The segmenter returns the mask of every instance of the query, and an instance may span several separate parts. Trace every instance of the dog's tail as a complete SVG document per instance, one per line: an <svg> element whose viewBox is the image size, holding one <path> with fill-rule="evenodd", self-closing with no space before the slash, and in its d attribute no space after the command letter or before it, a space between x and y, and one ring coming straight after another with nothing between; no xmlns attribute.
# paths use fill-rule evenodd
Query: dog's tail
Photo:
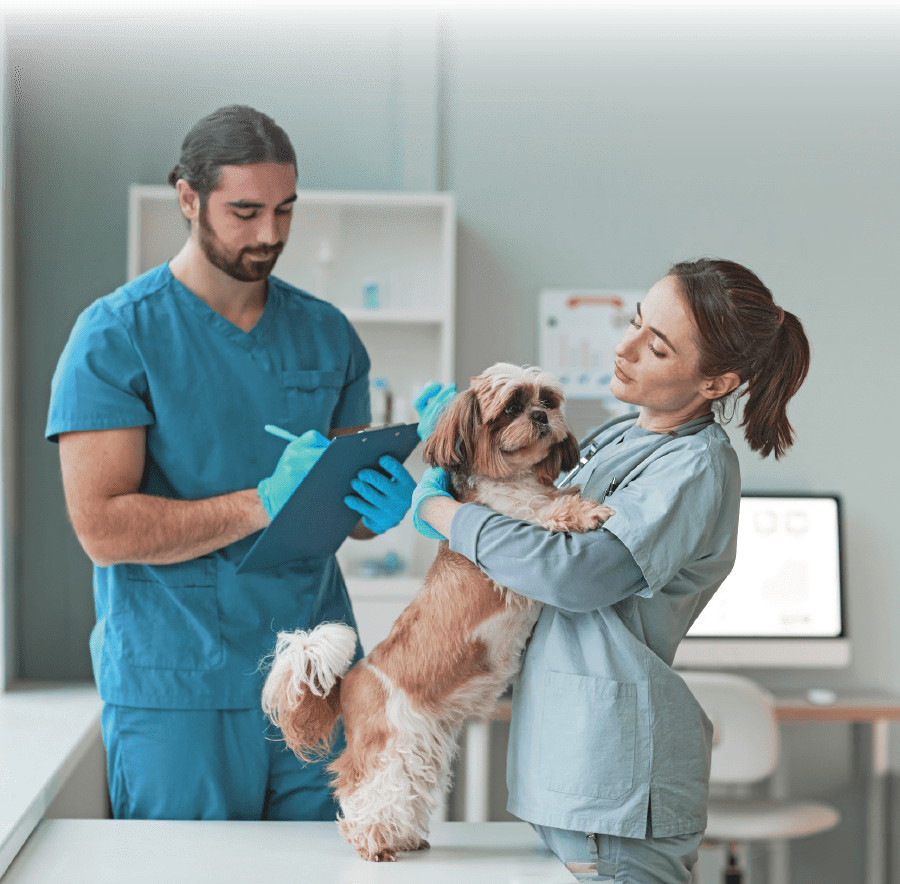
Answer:
<svg viewBox="0 0 900 884"><path fill-rule="evenodd" d="M282 632L278 634L272 665L262 690L262 707L271 722L281 729L287 744L301 760L307 761L319 757L328 751L340 711L340 680L349 668L355 653L357 639L355 631L344 623L324 623L309 631Z"/></svg>

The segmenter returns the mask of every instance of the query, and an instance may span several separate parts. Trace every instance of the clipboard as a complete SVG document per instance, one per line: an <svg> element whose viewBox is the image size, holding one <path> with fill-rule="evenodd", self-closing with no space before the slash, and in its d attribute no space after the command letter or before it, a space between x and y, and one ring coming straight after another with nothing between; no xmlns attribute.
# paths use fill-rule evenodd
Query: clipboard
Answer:
<svg viewBox="0 0 900 884"><path fill-rule="evenodd" d="M344 497L354 493L349 482L364 468L378 469L378 459L387 453L403 463L420 441L417 431L418 423L366 430L333 439L302 482L256 541L237 568L238 573L261 571L278 567L300 559L325 557L334 554L360 519L360 514L344 505Z"/></svg>

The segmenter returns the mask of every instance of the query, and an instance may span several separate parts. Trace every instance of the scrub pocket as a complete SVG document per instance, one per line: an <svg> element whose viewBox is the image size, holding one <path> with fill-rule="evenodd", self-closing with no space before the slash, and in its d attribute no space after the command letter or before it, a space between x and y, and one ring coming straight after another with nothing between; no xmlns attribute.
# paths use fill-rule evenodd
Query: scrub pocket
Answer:
<svg viewBox="0 0 900 884"><path fill-rule="evenodd" d="M540 758L541 775L548 789L569 794L602 799L618 799L625 795L633 786L636 737L637 685L605 679L551 671L546 674L544 689L544 711L541 725Z"/></svg>
<svg viewBox="0 0 900 884"><path fill-rule="evenodd" d="M146 668L199 671L212 669L221 665L223 658L217 591L217 562L212 555L186 562L164 566L122 565L125 578L115 587L110 616L111 623L121 645L123 658L135 666Z"/></svg>
<svg viewBox="0 0 900 884"><path fill-rule="evenodd" d="M284 413L283 418L284 428L300 434L322 420L330 425L331 417L337 409L344 381L343 373L336 371L294 370L281 373L284 402Z"/></svg>

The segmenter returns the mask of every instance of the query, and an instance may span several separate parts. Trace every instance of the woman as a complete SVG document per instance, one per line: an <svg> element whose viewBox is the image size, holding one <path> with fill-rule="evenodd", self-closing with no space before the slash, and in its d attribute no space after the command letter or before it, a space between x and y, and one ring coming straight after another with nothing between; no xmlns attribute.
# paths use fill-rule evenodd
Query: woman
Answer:
<svg viewBox="0 0 900 884"><path fill-rule="evenodd" d="M807 376L810 349L799 319L774 304L771 293L753 273L732 261L706 260L678 264L649 291L617 349L612 394L640 411L603 426L581 443L588 460L575 479L585 495L603 501L616 512L601 529L585 534L554 534L474 504L460 505L447 494L441 471L428 471L413 498L415 521L425 534L430 526L499 583L546 604L523 659L521 678L514 692L508 763L509 811L530 822L563 862L596 862L600 881L689 882L705 826L712 728L693 696L671 667L678 643L734 565L740 496L739 463L725 432L715 420L730 400L745 396L742 426L751 449L780 457L793 443L785 406Z"/></svg>

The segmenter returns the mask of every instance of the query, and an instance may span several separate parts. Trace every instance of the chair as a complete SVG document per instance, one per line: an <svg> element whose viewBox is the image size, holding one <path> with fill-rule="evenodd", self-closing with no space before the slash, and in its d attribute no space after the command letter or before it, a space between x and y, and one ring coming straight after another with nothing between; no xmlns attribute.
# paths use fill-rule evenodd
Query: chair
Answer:
<svg viewBox="0 0 900 884"><path fill-rule="evenodd" d="M779 757L780 739L772 696L749 679L731 674L689 671L679 673L714 725L711 776L711 784L752 784L761 781L774 771ZM737 865L736 844L742 842L793 839L826 831L839 824L840 816L836 809L826 804L803 801L769 801L711 798L708 809L708 824L705 836L707 843L727 844L727 867L723 876L724 884L741 884L743 877Z"/></svg>

